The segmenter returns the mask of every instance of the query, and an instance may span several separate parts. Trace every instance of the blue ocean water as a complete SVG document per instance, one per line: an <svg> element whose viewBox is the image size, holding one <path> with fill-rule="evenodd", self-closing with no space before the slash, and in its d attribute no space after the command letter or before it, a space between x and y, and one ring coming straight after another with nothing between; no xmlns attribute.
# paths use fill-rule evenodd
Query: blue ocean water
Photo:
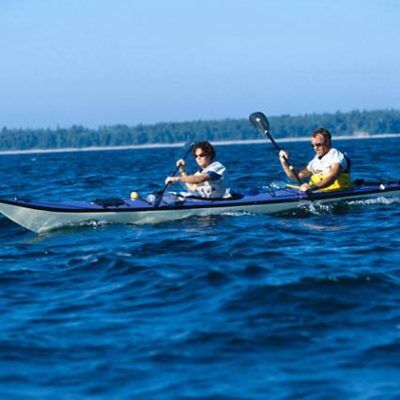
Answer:
<svg viewBox="0 0 400 400"><path fill-rule="evenodd" d="M27 231L0 216L0 399L396 399L400 398L400 269L399 201L379 199L336 206L312 207L280 215L229 215L189 219L156 225L143 226L102 224L63 229L39 235ZM134 190L144 193L159 189L182 151L178 148L15 155L0 156L0 197L11 198L17 196L39 200L90 200L103 197L124 197ZM236 191L286 182L276 156L267 142L263 144L217 146L218 158L229 168ZM349 153L353 161L354 178L400 179L399 139L336 141L336 147ZM313 154L308 142L286 144L295 165L303 165Z"/></svg>

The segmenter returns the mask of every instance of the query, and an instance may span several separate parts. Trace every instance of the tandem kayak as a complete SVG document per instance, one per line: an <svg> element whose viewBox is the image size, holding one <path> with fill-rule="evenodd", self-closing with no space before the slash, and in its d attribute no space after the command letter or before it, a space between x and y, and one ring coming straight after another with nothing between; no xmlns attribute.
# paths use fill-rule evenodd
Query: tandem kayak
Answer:
<svg viewBox="0 0 400 400"><path fill-rule="evenodd" d="M112 223L149 224L181 219L196 216L205 216L232 213L270 214L290 210L311 202L326 204L341 201L368 199L381 197L386 198L400 197L400 181L393 182L359 182L351 189L328 192L315 192L308 194L291 187L275 189L269 188L240 195L235 195L228 199L210 199L196 198L176 193L166 193L159 204L155 205L154 199L151 195L146 198L130 199L110 199L102 201L97 200L90 202L35 202L20 200L10 200L0 199L0 212L13 221L25 228L36 233L50 230L64 226L84 224L92 221Z"/></svg>

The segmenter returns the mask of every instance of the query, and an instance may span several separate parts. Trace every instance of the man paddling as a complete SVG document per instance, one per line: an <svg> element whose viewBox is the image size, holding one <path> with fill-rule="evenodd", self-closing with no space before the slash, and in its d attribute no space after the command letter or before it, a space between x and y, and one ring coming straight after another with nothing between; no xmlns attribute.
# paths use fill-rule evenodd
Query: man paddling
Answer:
<svg viewBox="0 0 400 400"><path fill-rule="evenodd" d="M316 153L315 157L302 169L297 172L290 168L288 161L289 157L288 153L284 150L280 150L279 157L283 168L287 176L293 180L302 179L310 177L310 182L301 184L300 191L314 191L319 190L326 191L344 189L353 187L350 176L350 159L345 155L331 146L331 135L329 131L323 127L314 131L311 138L311 144Z"/></svg>
<svg viewBox="0 0 400 400"><path fill-rule="evenodd" d="M230 196L229 180L227 174L226 168L218 161L214 161L216 154L214 147L207 141L195 143L192 149L192 153L200 169L193 175L187 174L185 170L185 161L181 159L177 161L177 165L182 176L171 176L166 178L165 185L180 182L184 183L190 192L193 195L205 198L229 198Z"/></svg>

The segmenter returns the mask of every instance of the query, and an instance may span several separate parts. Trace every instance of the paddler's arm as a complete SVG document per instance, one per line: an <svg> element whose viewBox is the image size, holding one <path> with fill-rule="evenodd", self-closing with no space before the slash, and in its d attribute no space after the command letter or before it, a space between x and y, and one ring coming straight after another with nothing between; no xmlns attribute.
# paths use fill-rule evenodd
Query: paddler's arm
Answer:
<svg viewBox="0 0 400 400"><path fill-rule="evenodd" d="M182 173L182 176L178 177L167 177L165 182L166 184L173 183L181 182L186 184L186 185L189 189L194 190L196 189L196 185L200 184L206 181L210 180L210 176L206 174L187 175L187 174L183 175Z"/></svg>
<svg viewBox="0 0 400 400"><path fill-rule="evenodd" d="M301 191L315 191L330 186L337 178L339 174L343 171L343 166L339 163L335 163L330 166L330 170L329 171L324 178L320 180L317 184L314 184L310 185L307 183L302 184L300 188Z"/></svg>
<svg viewBox="0 0 400 400"><path fill-rule="evenodd" d="M180 182L185 183L186 187L190 190L194 190L193 191L197 189L197 184L203 183L204 182L210 179L209 175L204 174L188 175L185 170L185 160L181 159L179 159L176 164L179 168L179 172L181 173L181 177L168 177L165 182L166 184L169 183L173 183ZM170 179L170 178L174 178L175 179Z"/></svg>
<svg viewBox="0 0 400 400"><path fill-rule="evenodd" d="M283 150L282 149L279 153L279 158L282 166L287 176L291 179L297 182L297 178L295 172L297 172L298 177L301 179L305 178L311 175L311 171L310 171L305 167L301 170L298 173L297 171L293 172L293 171L289 166L289 165L287 161L289 158L289 156L287 152Z"/></svg>

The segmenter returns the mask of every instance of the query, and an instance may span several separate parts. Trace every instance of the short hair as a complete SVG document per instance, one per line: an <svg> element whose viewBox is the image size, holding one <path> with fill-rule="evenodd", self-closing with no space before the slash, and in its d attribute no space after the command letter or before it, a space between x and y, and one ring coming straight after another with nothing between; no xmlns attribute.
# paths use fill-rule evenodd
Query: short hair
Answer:
<svg viewBox="0 0 400 400"><path fill-rule="evenodd" d="M216 154L216 152L213 146L207 141L200 141L202 142L198 142L193 146L192 151L193 156L195 156L195 153L197 149L201 149L206 155L211 157L212 161L215 158Z"/></svg>
<svg viewBox="0 0 400 400"><path fill-rule="evenodd" d="M314 138L318 135L322 135L327 143L331 143L331 134L328 129L322 128L318 128L320 129L316 129L312 134L313 139Z"/></svg>

